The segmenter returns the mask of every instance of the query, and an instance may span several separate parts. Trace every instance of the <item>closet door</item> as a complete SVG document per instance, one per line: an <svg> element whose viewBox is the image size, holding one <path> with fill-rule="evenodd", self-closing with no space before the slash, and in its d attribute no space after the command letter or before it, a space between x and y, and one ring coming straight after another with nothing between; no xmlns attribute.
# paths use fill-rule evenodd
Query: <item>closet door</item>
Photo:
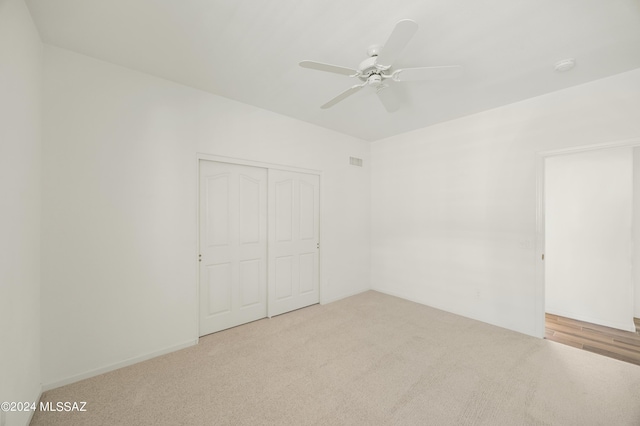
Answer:
<svg viewBox="0 0 640 426"><path fill-rule="evenodd" d="M217 162L200 160L200 221L200 336L266 317L267 311L267 169Z"/></svg>
<svg viewBox="0 0 640 426"><path fill-rule="evenodd" d="M270 169L269 176L269 317L314 304L319 302L319 176L315 175Z"/></svg>

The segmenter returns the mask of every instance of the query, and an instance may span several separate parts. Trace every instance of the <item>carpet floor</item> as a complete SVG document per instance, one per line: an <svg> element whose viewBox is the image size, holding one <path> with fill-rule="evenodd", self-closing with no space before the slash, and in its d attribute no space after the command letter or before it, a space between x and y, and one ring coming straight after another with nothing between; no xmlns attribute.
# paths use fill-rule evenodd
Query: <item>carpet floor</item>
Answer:
<svg viewBox="0 0 640 426"><path fill-rule="evenodd" d="M35 412L31 425L367 425L640 425L640 367L546 340L534 338L373 291L367 292L323 306L317 305L269 319L262 320L200 338L198 345L43 393L42 402L86 401L86 412Z"/></svg>

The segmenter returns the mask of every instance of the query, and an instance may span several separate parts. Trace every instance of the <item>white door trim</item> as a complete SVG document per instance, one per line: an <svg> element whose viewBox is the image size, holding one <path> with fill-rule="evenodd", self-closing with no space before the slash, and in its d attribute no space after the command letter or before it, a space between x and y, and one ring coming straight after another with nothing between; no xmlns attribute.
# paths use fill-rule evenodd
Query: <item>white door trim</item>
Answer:
<svg viewBox="0 0 640 426"><path fill-rule="evenodd" d="M265 168L268 169L276 169L295 172L319 175L322 175L322 171L313 169L309 169L280 164L257 161L238 158L215 155L201 153L197 153L197 160L205 160L242 165Z"/></svg>
<svg viewBox="0 0 640 426"><path fill-rule="evenodd" d="M200 168L199 164L201 160L210 161L265 168L266 170L273 169L310 174L319 176L320 186L320 202L319 237L320 247L323 248L323 231L324 205L323 201L324 197L323 172L321 170L304 168L286 165L218 155L197 152L195 163L196 194L195 201L196 227L196 241L194 259L195 269L197 278L195 283L196 289L196 301L195 318L196 336L200 336L200 280L198 256L200 248L200 216L199 212L200 194ZM323 300L324 268L322 249L319 252L319 296L320 304L328 303ZM267 234L267 240L271 237Z"/></svg>
<svg viewBox="0 0 640 426"><path fill-rule="evenodd" d="M633 147L640 146L640 137L628 139L560 149L540 152L536 153L536 228L535 251L535 307L536 317L535 332L538 337L543 338L545 331L545 276L544 261L541 259L545 251L545 219L544 214L545 210L544 201L545 197L544 190L544 185L545 159L549 157L579 153L590 151L623 147Z"/></svg>

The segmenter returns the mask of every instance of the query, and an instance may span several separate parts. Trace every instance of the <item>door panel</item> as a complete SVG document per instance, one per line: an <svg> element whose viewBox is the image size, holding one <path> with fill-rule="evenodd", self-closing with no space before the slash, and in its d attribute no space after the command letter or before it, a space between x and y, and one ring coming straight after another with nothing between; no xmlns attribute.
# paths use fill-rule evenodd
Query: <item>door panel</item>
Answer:
<svg viewBox="0 0 640 426"><path fill-rule="evenodd" d="M269 241L269 285L270 289L269 306L269 317L320 302L319 301L319 176L308 174L269 169L269 201L270 233L276 237Z"/></svg>
<svg viewBox="0 0 640 426"><path fill-rule="evenodd" d="M292 297L293 293L293 284L292 280L293 274L293 264L291 256L282 256L275 259L275 299L279 301L285 299Z"/></svg>
<svg viewBox="0 0 640 426"><path fill-rule="evenodd" d="M229 241L229 195L228 191L229 183L229 176L225 174L214 176L207 176L206 181L206 196L205 201L206 215L205 213L207 234L206 245L210 247L213 246L227 245Z"/></svg>
<svg viewBox="0 0 640 426"><path fill-rule="evenodd" d="M241 244L255 244L260 242L260 231L265 228L261 222L261 215L260 202L264 202L264 197L261 197L260 191L261 187L261 182L244 175L240 175L240 201L239 205L240 223L239 227L240 233L240 240Z"/></svg>
<svg viewBox="0 0 640 426"><path fill-rule="evenodd" d="M200 165L200 304L200 336L266 317L267 270L267 169L201 160Z"/></svg>
<svg viewBox="0 0 640 426"><path fill-rule="evenodd" d="M275 184L275 212L274 219L276 222L276 238L278 242L289 242L292 240L293 232L293 197L294 185L292 179L286 179Z"/></svg>
<svg viewBox="0 0 640 426"><path fill-rule="evenodd" d="M317 239L317 234L315 230L317 226L315 214L315 198L316 188L312 185L302 180L299 182L300 218L300 222L299 226L300 232L299 236L301 240L313 240Z"/></svg>
<svg viewBox="0 0 640 426"><path fill-rule="evenodd" d="M299 265L300 285L300 293L305 294L314 291L314 278L317 274L315 267L315 259L316 257L313 252L299 255L299 259L300 267Z"/></svg>
<svg viewBox="0 0 640 426"><path fill-rule="evenodd" d="M240 276L239 280L240 284L240 307L243 308L254 306L260 302L261 293L264 294L260 287L263 281L261 278L262 269L261 267L262 259L254 259L240 262Z"/></svg>
<svg viewBox="0 0 640 426"><path fill-rule="evenodd" d="M230 263L224 263L220 264L207 266L207 281L209 306L208 315L215 315L230 312L232 304L231 289L231 267Z"/></svg>

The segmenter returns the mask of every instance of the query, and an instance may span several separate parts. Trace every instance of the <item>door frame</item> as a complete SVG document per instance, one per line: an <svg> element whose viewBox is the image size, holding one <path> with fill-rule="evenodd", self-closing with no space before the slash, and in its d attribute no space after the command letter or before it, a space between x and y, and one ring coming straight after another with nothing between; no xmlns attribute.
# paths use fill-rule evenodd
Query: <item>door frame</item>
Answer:
<svg viewBox="0 0 640 426"><path fill-rule="evenodd" d="M628 147L640 147L640 137L628 139L566 148L554 150L544 151L536 153L536 227L535 250L535 307L536 317L535 332L538 337L544 338L545 330L545 270L543 258L545 251L545 195L544 191L545 183L545 160L550 157L573 154L606 149ZM632 268L633 266L633 255L632 257ZM632 250L636 250L635 246Z"/></svg>
<svg viewBox="0 0 640 426"><path fill-rule="evenodd" d="M320 248L323 244L323 220L324 216L323 211L323 173L321 170L309 169L286 165L218 155L196 152L196 198L195 202L196 220L196 242L194 259L196 275L196 307L195 311L196 325L196 336L200 337L200 280L198 256L200 247L200 161L211 161L245 166L258 167L267 169L267 183L269 178L268 170L273 169L316 175L319 177L320 188L319 189L319 200L320 205L319 212L319 238ZM323 275L324 268L322 250L318 253L318 280L319 303L324 304L323 297ZM269 284L267 281L267 315L269 315L268 299L269 295ZM267 242L269 239L269 231L267 227ZM267 266L267 278L268 276L268 264Z"/></svg>

